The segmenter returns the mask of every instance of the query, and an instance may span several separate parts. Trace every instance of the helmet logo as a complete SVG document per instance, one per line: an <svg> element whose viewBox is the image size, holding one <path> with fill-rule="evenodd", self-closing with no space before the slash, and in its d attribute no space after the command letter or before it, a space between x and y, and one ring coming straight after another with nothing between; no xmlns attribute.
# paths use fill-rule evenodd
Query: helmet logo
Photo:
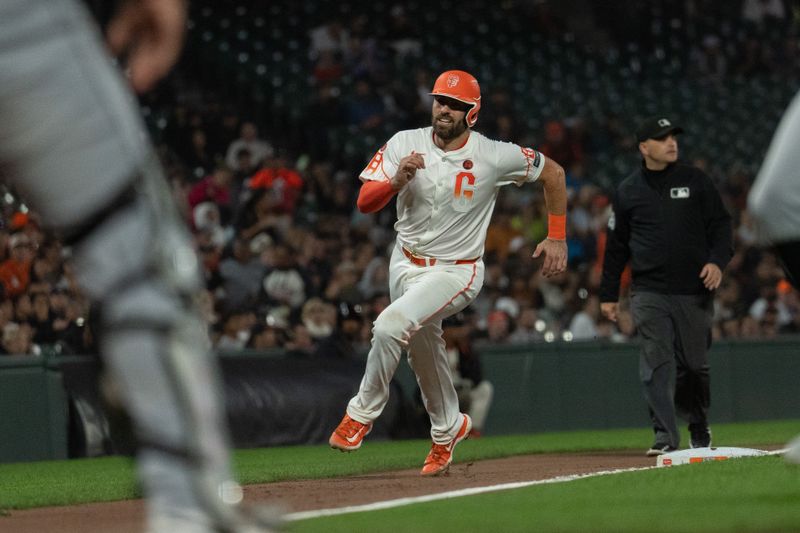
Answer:
<svg viewBox="0 0 800 533"><path fill-rule="evenodd" d="M460 79L458 75L454 74L450 74L447 78L447 84L448 88L450 88L455 87L458 83Z"/></svg>

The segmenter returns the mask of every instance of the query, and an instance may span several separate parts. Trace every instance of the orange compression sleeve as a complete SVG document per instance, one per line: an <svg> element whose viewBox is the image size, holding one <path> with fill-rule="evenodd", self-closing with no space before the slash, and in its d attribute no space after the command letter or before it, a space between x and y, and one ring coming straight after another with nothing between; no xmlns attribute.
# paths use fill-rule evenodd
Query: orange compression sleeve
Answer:
<svg viewBox="0 0 800 533"><path fill-rule="evenodd" d="M379 211L386 206L396 192L392 187L390 182L388 181L366 181L362 184L357 201L357 206L360 212L365 213L371 213Z"/></svg>

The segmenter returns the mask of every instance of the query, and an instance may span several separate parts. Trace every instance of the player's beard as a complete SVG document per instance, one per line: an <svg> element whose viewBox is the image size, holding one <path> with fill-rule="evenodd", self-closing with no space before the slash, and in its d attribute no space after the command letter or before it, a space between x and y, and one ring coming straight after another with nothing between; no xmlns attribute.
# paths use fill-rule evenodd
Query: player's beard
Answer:
<svg viewBox="0 0 800 533"><path fill-rule="evenodd" d="M432 125L434 133L436 136L445 141L449 141L456 138L460 135L467 129L466 120L455 121L448 125L441 124L436 121L438 117L434 116L432 118Z"/></svg>

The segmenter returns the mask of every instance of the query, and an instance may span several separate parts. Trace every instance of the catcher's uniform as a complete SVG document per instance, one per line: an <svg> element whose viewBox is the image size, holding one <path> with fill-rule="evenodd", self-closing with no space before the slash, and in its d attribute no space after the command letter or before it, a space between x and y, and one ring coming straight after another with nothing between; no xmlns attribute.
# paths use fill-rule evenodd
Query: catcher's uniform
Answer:
<svg viewBox="0 0 800 533"><path fill-rule="evenodd" d="M791 281L795 286L800 287L800 180L798 176L800 161L800 152L797 148L800 137L800 92L794 98L784 115L775 134L764 162L748 196L748 208L753 215L757 225L759 238L763 244L773 245L780 255Z"/></svg>
<svg viewBox="0 0 800 533"><path fill-rule="evenodd" d="M489 139L472 130L466 143L458 149L445 152L434 144L432 127L398 132L375 155L360 175L361 180L389 180L396 172L401 158L414 152L422 155L425 165L399 193L397 199L396 245L390 262L390 295L392 302L376 319L366 370L357 395L348 403L347 414L361 423L369 423L379 416L388 400L389 384L399 362L402 348L407 348L409 362L417 377L424 403L431 419L433 442L443 444L452 440L459 428L459 406L446 355L441 326L442 319L459 311L473 301L482 287L484 272L483 256L485 238L499 188L509 184L520 185L537 180L544 166L544 156L533 149Z"/></svg>
<svg viewBox="0 0 800 533"><path fill-rule="evenodd" d="M244 520L232 505L241 500L241 489L233 482L229 465L228 440L219 394L219 379L204 326L189 303L200 286L196 259L185 226L178 216L139 117L135 99L111 63L100 35L82 4L74 0L3 0L0 4L0 171L51 227L61 230L72 247L77 276L100 310L99 341L108 368L120 384L123 398L134 420L141 447L138 456L139 474L148 500L149 531L239 531Z"/></svg>

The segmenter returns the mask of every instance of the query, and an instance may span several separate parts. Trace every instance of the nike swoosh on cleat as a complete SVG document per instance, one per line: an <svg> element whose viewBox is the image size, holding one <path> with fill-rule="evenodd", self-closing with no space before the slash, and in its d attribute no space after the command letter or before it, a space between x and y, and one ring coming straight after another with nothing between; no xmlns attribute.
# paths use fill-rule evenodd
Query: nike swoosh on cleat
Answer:
<svg viewBox="0 0 800 533"><path fill-rule="evenodd" d="M356 434L351 437L346 437L346 440L351 444L357 441L359 437L364 431L367 428L365 427L361 429L360 429Z"/></svg>

